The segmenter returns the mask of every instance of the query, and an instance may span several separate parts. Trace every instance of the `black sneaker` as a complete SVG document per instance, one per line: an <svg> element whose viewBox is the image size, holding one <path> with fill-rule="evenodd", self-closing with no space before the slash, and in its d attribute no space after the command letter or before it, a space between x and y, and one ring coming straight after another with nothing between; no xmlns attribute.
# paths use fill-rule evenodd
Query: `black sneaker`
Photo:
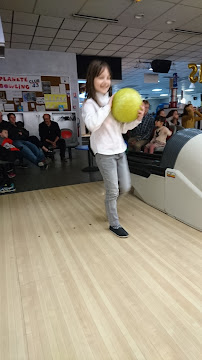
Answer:
<svg viewBox="0 0 202 360"><path fill-rule="evenodd" d="M130 235L121 227L117 228L115 228L111 226L110 225L109 230L113 232L116 236L124 238L126 238Z"/></svg>

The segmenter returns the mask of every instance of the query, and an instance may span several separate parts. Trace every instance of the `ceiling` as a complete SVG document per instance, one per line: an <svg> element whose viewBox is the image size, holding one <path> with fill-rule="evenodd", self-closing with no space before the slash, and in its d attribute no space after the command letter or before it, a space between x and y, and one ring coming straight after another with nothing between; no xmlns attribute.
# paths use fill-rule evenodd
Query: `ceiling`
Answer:
<svg viewBox="0 0 202 360"><path fill-rule="evenodd" d="M53 0L0 0L0 11L7 48L70 52L79 54L122 57L123 82L116 85L117 89L124 86L133 87L150 97L156 95L152 92L152 88L162 88L161 93L169 93L169 81L168 76L172 76L173 72L177 72L179 76L179 88L188 88L190 84L187 79L190 72L187 66L188 63L193 62L198 64L202 63L202 5L202 0L144 0L137 2L130 0L57 0L57 2ZM154 59L167 59L172 61L171 69L168 74L159 74L159 84L144 84L144 73L149 72L150 62ZM103 21L80 19L72 17L75 13L106 18L117 19L118 23L111 23ZM174 31L175 28L190 31L201 32L197 35L190 33L179 33ZM194 93L202 93L202 84L196 83ZM139 14L144 14L144 18L138 19L134 17ZM171 20L175 22L171 24L166 23Z"/></svg>

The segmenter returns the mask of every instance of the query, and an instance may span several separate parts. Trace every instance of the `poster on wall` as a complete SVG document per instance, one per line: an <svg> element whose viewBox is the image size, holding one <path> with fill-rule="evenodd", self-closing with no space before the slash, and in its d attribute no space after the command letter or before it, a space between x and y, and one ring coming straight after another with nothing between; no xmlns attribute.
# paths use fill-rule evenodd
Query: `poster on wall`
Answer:
<svg viewBox="0 0 202 360"><path fill-rule="evenodd" d="M36 93L34 92L23 92L23 102L36 102Z"/></svg>
<svg viewBox="0 0 202 360"><path fill-rule="evenodd" d="M59 90L59 86L51 86L51 94L58 94L61 92Z"/></svg>
<svg viewBox="0 0 202 360"><path fill-rule="evenodd" d="M4 111L14 111L15 109L14 108L14 104L4 104Z"/></svg>
<svg viewBox="0 0 202 360"><path fill-rule="evenodd" d="M51 94L51 85L50 81L42 81L42 92L45 94Z"/></svg>
<svg viewBox="0 0 202 360"><path fill-rule="evenodd" d="M4 91L0 91L0 98L1 100L5 100L6 99L5 92Z"/></svg>
<svg viewBox="0 0 202 360"><path fill-rule="evenodd" d="M39 104L44 104L44 97L36 97L36 103Z"/></svg>
<svg viewBox="0 0 202 360"><path fill-rule="evenodd" d="M41 77L39 76L34 76L10 75L0 75L0 90L5 90L3 91L10 90L21 90L38 91L42 91Z"/></svg>
<svg viewBox="0 0 202 360"><path fill-rule="evenodd" d="M28 111L28 103L26 102L21 102L21 105L23 109L23 111Z"/></svg>
<svg viewBox="0 0 202 360"><path fill-rule="evenodd" d="M46 109L57 109L58 111L59 105L62 105L64 109L67 109L68 111L67 99L66 94L44 94L45 105Z"/></svg>
<svg viewBox="0 0 202 360"><path fill-rule="evenodd" d="M6 93L6 97L8 101L11 101L15 98L22 98L22 91L18 90L7 90Z"/></svg>

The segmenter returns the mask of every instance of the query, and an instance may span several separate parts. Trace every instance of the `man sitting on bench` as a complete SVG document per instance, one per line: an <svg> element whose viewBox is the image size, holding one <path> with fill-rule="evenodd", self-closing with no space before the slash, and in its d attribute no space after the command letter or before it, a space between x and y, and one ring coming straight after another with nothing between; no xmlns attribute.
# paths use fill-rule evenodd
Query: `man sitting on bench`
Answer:
<svg viewBox="0 0 202 360"><path fill-rule="evenodd" d="M44 146L54 148L52 149L58 148L60 149L60 153L61 161L67 161L66 157L65 159L65 155L66 147L65 140L61 138L61 131L57 122L52 121L49 114L44 114L43 117L44 121L43 122L39 124L39 134L42 142Z"/></svg>

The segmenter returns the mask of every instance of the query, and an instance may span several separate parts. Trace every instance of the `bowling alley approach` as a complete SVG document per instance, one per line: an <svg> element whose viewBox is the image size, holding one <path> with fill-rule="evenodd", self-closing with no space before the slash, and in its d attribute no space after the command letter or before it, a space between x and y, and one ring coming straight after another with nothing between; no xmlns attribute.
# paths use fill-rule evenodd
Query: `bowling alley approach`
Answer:
<svg viewBox="0 0 202 360"><path fill-rule="evenodd" d="M52 0L9 0L0 2L0 311L0 360L200 360L202 352L202 222L202 31L201 27L202 5L200 0L102 0L60 0L56 3Z"/></svg>

